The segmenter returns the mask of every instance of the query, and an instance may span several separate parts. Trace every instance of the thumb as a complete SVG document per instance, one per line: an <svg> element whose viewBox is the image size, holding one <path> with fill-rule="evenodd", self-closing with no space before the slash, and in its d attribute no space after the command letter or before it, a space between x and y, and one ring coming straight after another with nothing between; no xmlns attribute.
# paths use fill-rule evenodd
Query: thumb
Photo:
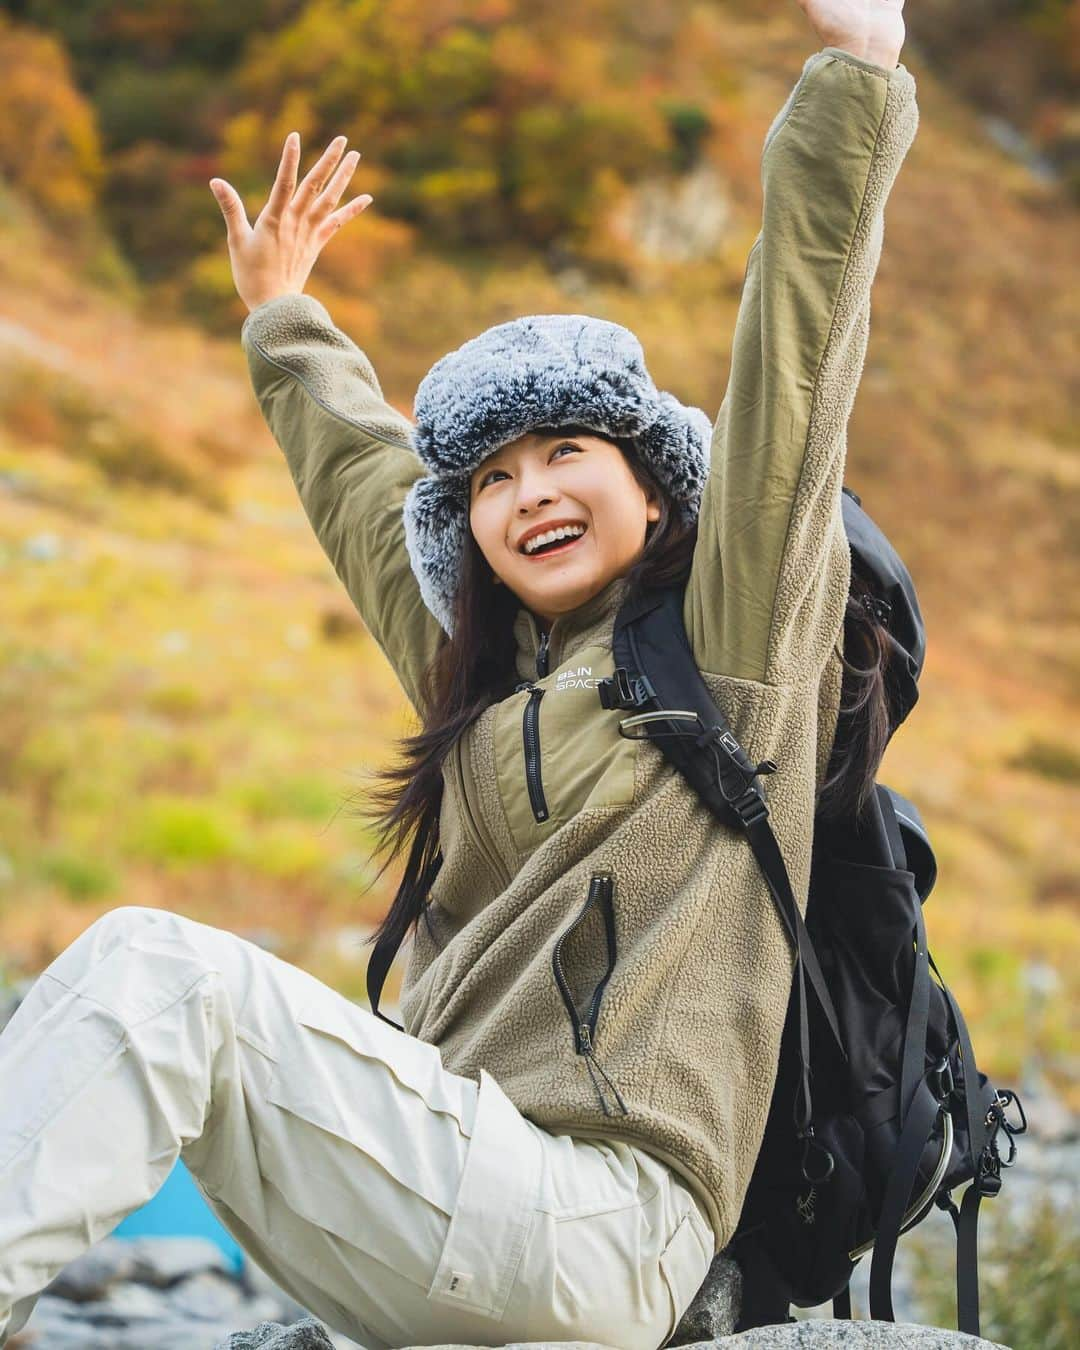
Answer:
<svg viewBox="0 0 1080 1350"><path fill-rule="evenodd" d="M216 178L210 180L210 187L221 209L226 222L229 238L235 238L240 234L245 226L250 227L245 209L238 195L229 183Z"/></svg>

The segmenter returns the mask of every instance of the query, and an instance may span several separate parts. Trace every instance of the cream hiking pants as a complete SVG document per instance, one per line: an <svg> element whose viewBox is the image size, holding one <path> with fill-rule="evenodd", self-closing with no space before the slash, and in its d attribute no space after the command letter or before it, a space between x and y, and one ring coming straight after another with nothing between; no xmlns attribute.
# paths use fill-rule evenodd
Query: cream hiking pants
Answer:
<svg viewBox="0 0 1080 1350"><path fill-rule="evenodd" d="M551 1135L520 1115L489 1074L478 1083L444 1070L437 1048L398 1031L307 974L231 933L161 910L122 906L99 918L40 975L0 1037L0 1346L28 1320L39 1293L57 1272L154 1195L181 1156L215 1213L257 1264L316 1317L371 1350L452 1342L489 1346L515 1341L584 1340L628 1350L656 1350L669 1338L712 1263L714 1235L694 1196L665 1164L628 1144Z"/></svg>

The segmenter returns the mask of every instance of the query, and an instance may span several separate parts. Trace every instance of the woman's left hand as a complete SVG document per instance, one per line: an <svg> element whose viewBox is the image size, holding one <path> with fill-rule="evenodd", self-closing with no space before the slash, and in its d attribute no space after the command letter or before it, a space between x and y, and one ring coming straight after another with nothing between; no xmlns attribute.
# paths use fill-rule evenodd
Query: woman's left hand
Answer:
<svg viewBox="0 0 1080 1350"><path fill-rule="evenodd" d="M896 67L906 34L902 13L905 0L797 0L824 46L838 47L872 63L891 69Z"/></svg>

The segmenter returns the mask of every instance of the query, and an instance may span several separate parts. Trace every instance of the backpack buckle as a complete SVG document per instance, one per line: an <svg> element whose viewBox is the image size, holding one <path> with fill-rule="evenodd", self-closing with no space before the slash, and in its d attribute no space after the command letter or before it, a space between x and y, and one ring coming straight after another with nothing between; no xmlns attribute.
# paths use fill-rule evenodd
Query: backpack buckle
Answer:
<svg viewBox="0 0 1080 1350"><path fill-rule="evenodd" d="M943 1057L929 1072L927 1076L928 1085L940 1103L944 1103L955 1091L955 1081L951 1063L947 1057Z"/></svg>
<svg viewBox="0 0 1080 1350"><path fill-rule="evenodd" d="M988 1145L980 1159L979 1169L975 1182L978 1187L978 1193L983 1197L992 1197L997 1195L1001 1188L1001 1161L996 1152L996 1148Z"/></svg>
<svg viewBox="0 0 1080 1350"><path fill-rule="evenodd" d="M613 676L602 679L597 683L597 690L601 704L605 709L612 710L616 709L625 710L642 708L655 696L655 692L647 678L632 674L625 668L620 666L615 668Z"/></svg>

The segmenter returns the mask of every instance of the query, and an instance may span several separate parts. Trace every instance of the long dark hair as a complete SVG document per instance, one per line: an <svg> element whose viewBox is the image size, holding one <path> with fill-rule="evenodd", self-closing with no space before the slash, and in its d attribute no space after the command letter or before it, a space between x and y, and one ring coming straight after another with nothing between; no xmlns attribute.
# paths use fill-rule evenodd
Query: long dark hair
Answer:
<svg viewBox="0 0 1080 1350"><path fill-rule="evenodd" d="M518 682L513 628L520 601L505 584L499 584L469 530L466 535L453 614L453 636L444 634L425 675L420 698L421 732L400 739L401 762L375 772L367 801L352 813L368 820L377 833L376 853L386 855L367 892L397 856L406 854L403 876L388 913L366 942L375 943L386 933L398 946L422 916L438 945L427 910L428 894L441 865L439 822L443 790L442 766L459 738L486 709L509 695ZM641 460L633 440L604 435L622 451L638 484L658 495L661 517L647 526L644 550L626 575L628 594L682 582L688 577L697 538L697 523L687 523L671 506L670 499ZM823 789L825 805L867 795L880 757L878 746L883 690L873 671L846 663L844 683L871 735L864 743L857 732ZM848 612L858 646L872 618L864 609L849 602ZM535 428L536 434L554 436L599 435L594 430L578 425Z"/></svg>
<svg viewBox="0 0 1080 1350"><path fill-rule="evenodd" d="M837 729L825 777L819 791L817 813L828 821L851 821L860 818L874 787L876 775L889 739L897 723L888 684L891 651L885 628L868 602L874 591L862 573L853 568L844 621L841 698Z"/></svg>

